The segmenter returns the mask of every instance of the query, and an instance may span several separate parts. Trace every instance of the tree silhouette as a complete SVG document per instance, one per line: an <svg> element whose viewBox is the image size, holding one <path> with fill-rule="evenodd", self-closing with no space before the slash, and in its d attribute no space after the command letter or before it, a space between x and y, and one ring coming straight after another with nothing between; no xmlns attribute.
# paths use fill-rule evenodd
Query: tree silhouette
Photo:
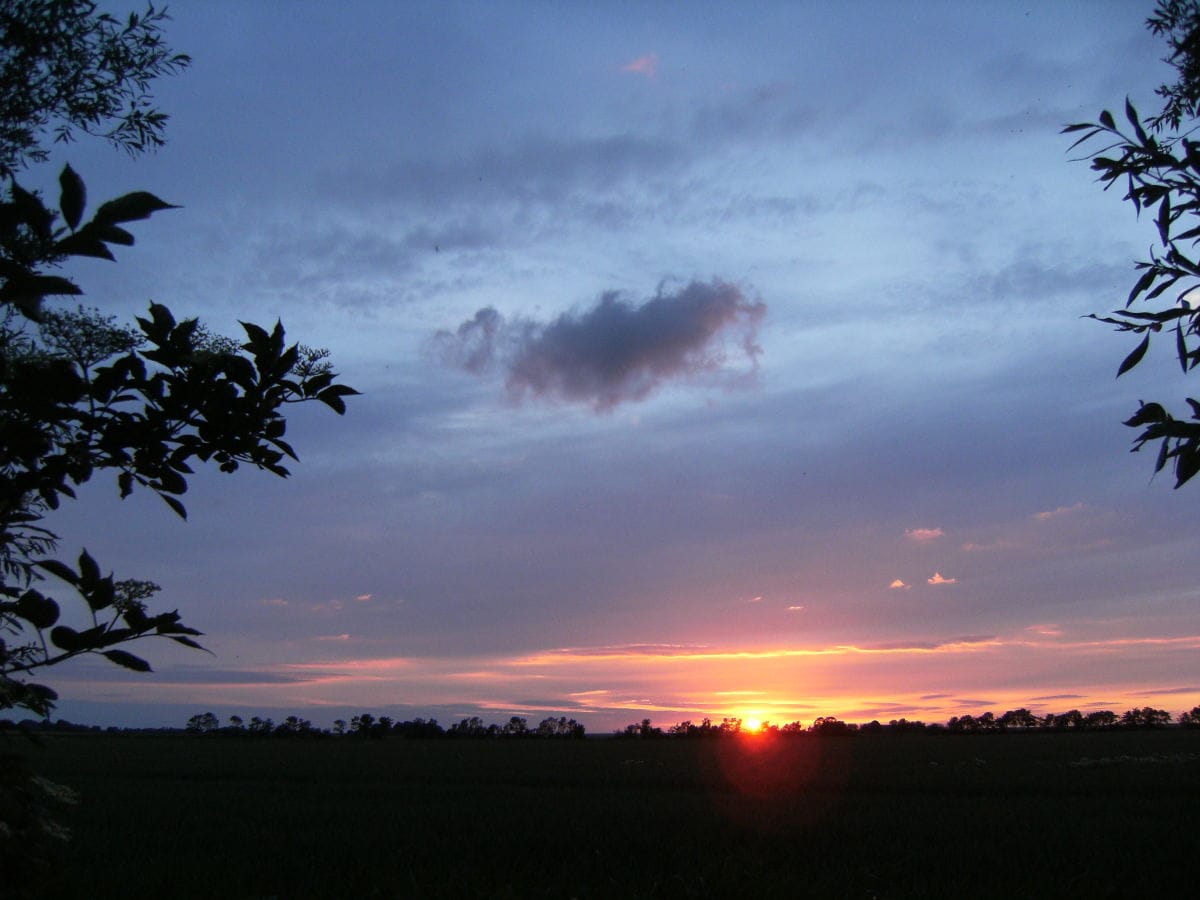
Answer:
<svg viewBox="0 0 1200 900"><path fill-rule="evenodd" d="M0 2L0 83L11 89L23 73L33 80L30 93L0 99L0 165L9 182L0 209L0 599L0 709L18 707L48 716L56 695L48 686L27 681L28 674L83 654L97 654L134 671L150 671L149 664L120 645L157 635L197 649L199 632L182 624L178 612L150 614L145 601L160 589L152 583L106 575L85 549L73 565L49 557L58 537L44 523L45 516L100 471L113 471L122 498L139 487L151 490L182 518L187 514L181 499L196 465L210 464L229 474L245 464L284 477L295 452L286 441L285 405L317 399L341 414L353 389L337 384L325 352L287 344L281 323L270 329L243 322L244 343L213 335L195 319L178 319L166 306L155 304L130 327L92 310L63 311L46 306L46 299L83 293L72 280L50 272L76 256L114 260L113 247L134 244L128 225L174 207L142 190L102 203L86 221L87 192L83 179L68 165L61 170L56 208L19 184L13 171L45 157L39 135L55 120L62 140L76 128L101 134L132 152L159 145L165 116L148 107L147 86L152 78L186 65L186 58L166 51L157 27L163 15L153 10L120 26L83 0ZM60 603L34 585L51 575L82 600L82 622L62 622Z"/></svg>
<svg viewBox="0 0 1200 900"><path fill-rule="evenodd" d="M1194 249L1200 236L1200 144L1190 138L1200 102L1200 2L1196 0L1160 0L1146 26L1156 35L1165 35L1172 53L1164 60L1174 66L1179 80L1156 90L1166 101L1158 115L1143 118L1127 98L1121 124L1108 109L1100 113L1097 121L1068 125L1063 132L1084 132L1071 147L1102 141L1102 146L1090 152L1091 166L1106 190L1119 183L1126 187L1126 196L1138 214L1152 212L1159 242L1146 259L1135 264L1140 273L1121 310L1093 318L1143 338L1117 367L1118 377L1138 365L1146 354L1153 334L1168 333L1181 370L1189 373L1200 361L1200 293L1200 258ZM1200 401L1187 397L1188 414L1178 419L1158 402L1141 402L1138 411L1124 424L1141 430L1133 443L1135 452L1148 444L1158 444L1155 473L1171 464L1178 489L1200 470ZM1131 309L1138 300L1151 305L1149 309Z"/></svg>
<svg viewBox="0 0 1200 900"><path fill-rule="evenodd" d="M0 5L0 177L7 176L33 162L43 162L48 154L42 142L53 125L54 141L70 141L76 131L99 136L132 154L162 146L167 115L153 106L149 86L154 78L179 72L190 64L189 56L169 50L161 30L167 14L150 6L144 14L131 13L124 21L96 11L94 3L83 0L1 0Z"/></svg>

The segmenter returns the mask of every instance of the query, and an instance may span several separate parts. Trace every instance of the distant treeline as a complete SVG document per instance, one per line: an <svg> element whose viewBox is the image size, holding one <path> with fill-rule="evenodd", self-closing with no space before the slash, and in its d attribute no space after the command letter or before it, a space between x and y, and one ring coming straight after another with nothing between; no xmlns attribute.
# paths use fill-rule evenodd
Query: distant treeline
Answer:
<svg viewBox="0 0 1200 900"><path fill-rule="evenodd" d="M1026 708L1008 711L999 716L989 711L977 716L968 715L951 717L945 724L896 719L884 724L877 720L862 724L844 722L836 717L818 717L807 727L798 721L780 725L764 722L753 730L746 728L742 719L728 716L718 724L706 717L698 724L686 721L664 728L654 726L650 718L613 732L619 738L646 738L669 737L701 738L733 736L745 733L772 736L797 736L802 735L845 736L859 734L941 733L945 734L998 733L1021 731L1095 731L1113 729L1151 729L1165 727L1174 721L1168 711L1147 706L1130 709L1119 715L1109 710L1082 713L1076 710L1039 717ZM1200 728L1200 705L1180 714L1177 721L1183 727Z"/></svg>
<svg viewBox="0 0 1200 900"><path fill-rule="evenodd" d="M781 725L766 722L750 730L741 718L727 716L718 723L705 717L698 724L688 720L664 728L655 725L647 718L612 732L617 738L716 738L747 734L790 737L803 735L842 736L865 734L968 734L1042 731L1049 732L1158 729L1174 724L1187 728L1200 728L1200 705L1174 718L1168 711L1147 706L1127 710L1121 715L1107 709L1085 713L1076 710L1039 716L1024 708L1008 711L998 716L991 712L953 717L944 723L930 723L902 718L886 722L848 723L834 716L819 717L806 727L800 720ZM413 739L576 739L585 737L585 726L572 718L550 716L531 726L525 717L513 716L503 724L485 724L479 716L472 716L443 728L436 719L418 718L402 721L366 713L334 721L332 728L322 729L303 717L292 715L277 723L271 718L254 716L247 720L233 714L223 724L212 711L192 715L182 728L124 728L81 725L64 720L0 720L0 730L15 728L32 731L166 734L184 732L192 734L293 738L363 738L380 739L391 736Z"/></svg>
<svg viewBox="0 0 1200 900"><path fill-rule="evenodd" d="M532 727L525 718L514 716L502 725L485 723L477 716L468 717L445 728L435 719L418 718L406 721L397 721L386 715L377 717L369 713L354 716L348 721L338 718L330 729L323 729L304 718L292 715L277 723L270 718L253 716L248 721L237 715L229 716L224 726L213 712L207 712L190 716L183 728L123 728L80 725L61 719L55 721L26 719L18 723L0 719L0 729L17 728L29 731L165 734L184 732L192 734L214 734L251 737L312 738L352 737L379 739L391 736L423 739L438 738L461 739L506 738L547 739L574 739L585 737L585 727L574 719L548 717Z"/></svg>

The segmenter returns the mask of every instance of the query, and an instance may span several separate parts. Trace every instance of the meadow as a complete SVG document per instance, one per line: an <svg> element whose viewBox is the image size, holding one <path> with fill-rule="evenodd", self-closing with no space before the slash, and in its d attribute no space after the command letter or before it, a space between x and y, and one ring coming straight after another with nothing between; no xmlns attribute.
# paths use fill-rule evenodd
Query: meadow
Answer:
<svg viewBox="0 0 1200 900"><path fill-rule="evenodd" d="M79 791L81 802L64 816L74 835L50 895L56 898L338 898L1041 897L1191 896L1200 846L1200 729L1147 732L857 736L852 738L632 740L249 740L226 736L52 735L32 755L40 772Z"/></svg>

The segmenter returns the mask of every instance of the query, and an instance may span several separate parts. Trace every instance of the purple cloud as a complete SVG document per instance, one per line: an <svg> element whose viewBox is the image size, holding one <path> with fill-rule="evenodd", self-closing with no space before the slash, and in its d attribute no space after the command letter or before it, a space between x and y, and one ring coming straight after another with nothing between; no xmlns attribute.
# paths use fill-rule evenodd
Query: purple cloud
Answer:
<svg viewBox="0 0 1200 900"><path fill-rule="evenodd" d="M441 329L434 337L434 346L444 363L480 375L498 363L502 366L510 396L519 403L528 394L536 398L588 403L598 412L609 411L624 402L641 400L666 381L722 372L729 357L729 335L734 336L734 353L745 356L754 370L761 349L756 342L757 325L766 313L764 302L749 299L738 286L715 279L708 283L693 281L672 294L662 289L641 305L632 304L615 291L605 292L594 306L580 312L564 313L546 324L523 318L507 321L492 307L483 308L453 331Z"/></svg>

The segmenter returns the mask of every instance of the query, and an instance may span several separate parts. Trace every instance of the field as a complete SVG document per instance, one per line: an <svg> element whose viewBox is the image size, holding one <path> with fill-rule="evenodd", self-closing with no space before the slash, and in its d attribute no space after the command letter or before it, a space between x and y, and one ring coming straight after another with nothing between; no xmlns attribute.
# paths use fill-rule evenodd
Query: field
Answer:
<svg viewBox="0 0 1200 900"><path fill-rule="evenodd" d="M1200 840L1200 730L1163 732L970 736L890 736L814 739L490 741L239 740L231 737L59 735L33 754L42 773L79 790L82 802L66 816L74 835L53 898L381 898L404 897L566 898L805 897L1123 897L1191 895Z"/></svg>

